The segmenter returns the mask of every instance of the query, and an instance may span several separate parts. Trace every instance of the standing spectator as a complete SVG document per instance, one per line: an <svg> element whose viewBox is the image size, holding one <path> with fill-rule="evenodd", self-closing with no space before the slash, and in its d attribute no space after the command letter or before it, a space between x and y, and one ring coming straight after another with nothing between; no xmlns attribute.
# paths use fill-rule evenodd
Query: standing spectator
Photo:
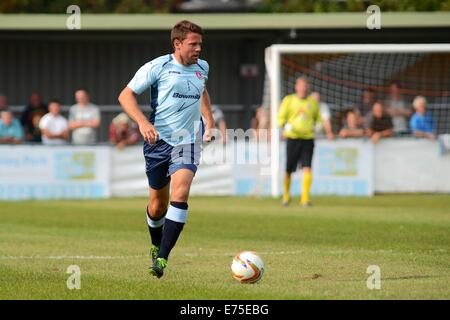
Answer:
<svg viewBox="0 0 450 320"><path fill-rule="evenodd" d="M50 101L48 106L49 112L40 119L39 127L42 133L42 140L43 144L48 145L57 145L66 144L69 137L69 130L68 121L60 114L61 106L60 102L56 100Z"/></svg>
<svg viewBox="0 0 450 320"><path fill-rule="evenodd" d="M41 133L39 128L39 124L40 120L48 111L47 105L43 103L40 94L34 91L29 98L29 103L26 107L21 117L21 122L24 130L25 136L25 141L34 142L41 142Z"/></svg>
<svg viewBox="0 0 450 320"><path fill-rule="evenodd" d="M139 137L137 126L131 120L126 113L122 112L113 119L111 125L110 123L109 132L110 142L116 145L118 149L123 149L127 145L135 144Z"/></svg>
<svg viewBox="0 0 450 320"><path fill-rule="evenodd" d="M0 144L19 144L22 142L24 134L21 125L19 121L13 117L13 115L11 111L6 110L1 112L0 127Z"/></svg>
<svg viewBox="0 0 450 320"><path fill-rule="evenodd" d="M322 101L321 100L320 94L317 92L312 92L310 96L314 99L319 103L320 110L322 121L322 123L319 122L316 126L316 127L320 132L324 127L327 138L330 140L334 139L334 135L332 130L331 119L331 112L329 107L328 104Z"/></svg>
<svg viewBox="0 0 450 320"><path fill-rule="evenodd" d="M430 139L430 140L435 139L434 131L435 129L435 123L433 118L430 112L426 111L426 101L425 97L421 96L417 96L413 101L413 105L416 111L413 115L410 120L410 125L413 135L417 137L424 137Z"/></svg>
<svg viewBox="0 0 450 320"><path fill-rule="evenodd" d="M365 131L361 124L358 123L358 118L356 112L353 110L348 110L346 113L345 120L343 126L339 132L339 136L342 138L345 138L360 137L364 136Z"/></svg>
<svg viewBox="0 0 450 320"><path fill-rule="evenodd" d="M98 128L100 124L100 112L98 107L90 102L88 92L83 89L75 91L75 99L77 103L70 108L69 115L69 127L72 131L72 142L75 144L93 144L97 141L96 132L96 128Z"/></svg>
<svg viewBox="0 0 450 320"><path fill-rule="evenodd" d="M261 106L256 109L255 114L251 121L251 126L255 131L255 135L258 142L260 138L266 140L264 141L269 141L271 136L270 127L270 112L269 108L262 106Z"/></svg>
<svg viewBox="0 0 450 320"><path fill-rule="evenodd" d="M408 120L412 113L412 109L408 108L402 96L400 95L399 90L397 83L393 82L390 86L390 91L389 96L385 103L387 108L387 112L391 115L393 123L394 129L394 134L400 135L408 133Z"/></svg>
<svg viewBox="0 0 450 320"><path fill-rule="evenodd" d="M391 116L386 112L385 112L383 103L380 101L376 101L373 106L372 111L368 118L368 134L374 144L378 143L381 138L389 137L393 135L393 125Z"/></svg>
<svg viewBox="0 0 450 320"><path fill-rule="evenodd" d="M2 93L0 93L0 112L4 111L8 109L7 103L7 99L6 95L5 95Z"/></svg>

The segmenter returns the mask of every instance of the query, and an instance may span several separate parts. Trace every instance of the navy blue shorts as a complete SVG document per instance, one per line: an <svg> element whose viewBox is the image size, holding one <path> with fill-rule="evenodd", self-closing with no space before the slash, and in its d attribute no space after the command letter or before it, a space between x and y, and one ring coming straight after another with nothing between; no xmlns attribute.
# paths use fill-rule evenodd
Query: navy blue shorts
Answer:
<svg viewBox="0 0 450 320"><path fill-rule="evenodd" d="M158 140L154 145L144 141L143 151L146 165L146 170L149 186L154 189L158 190L164 188L170 181L170 176L178 170L183 169L188 169L196 173L200 158L201 150L201 143L185 144L186 145L173 146L167 143L163 140Z"/></svg>

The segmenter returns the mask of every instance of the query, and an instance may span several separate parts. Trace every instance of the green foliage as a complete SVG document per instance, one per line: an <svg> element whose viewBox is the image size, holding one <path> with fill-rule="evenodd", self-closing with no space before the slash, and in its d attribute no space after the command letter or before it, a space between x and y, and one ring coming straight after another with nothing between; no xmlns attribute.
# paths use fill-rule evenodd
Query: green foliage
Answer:
<svg viewBox="0 0 450 320"><path fill-rule="evenodd" d="M52 0L2 0L0 3L0 13L57 13L61 14L65 13L68 6L73 5L78 5L83 13L167 13L172 10L176 0L91 0L60 0L56 1Z"/></svg>
<svg viewBox="0 0 450 320"><path fill-rule="evenodd" d="M300 1L290 0L264 0L261 6L258 10L260 12L292 12L290 13L299 12L360 12L365 10L370 5L378 5L382 11L429 11L450 10L450 0L377 0L373 1L361 0L348 0L344 1L326 0L304 0Z"/></svg>
<svg viewBox="0 0 450 320"><path fill-rule="evenodd" d="M0 0L0 13L65 13L68 6L73 5L78 5L83 13L170 13L175 11L176 5L181 3L181 0L57 0ZM261 4L256 10L256 12L265 13L278 13L313 12L319 13L326 12L360 12L365 10L369 5L374 4L380 6L382 11L437 11L441 10L450 11L450 0L376 0L372 1L364 0L348 0L344 1L330 0L263 0Z"/></svg>

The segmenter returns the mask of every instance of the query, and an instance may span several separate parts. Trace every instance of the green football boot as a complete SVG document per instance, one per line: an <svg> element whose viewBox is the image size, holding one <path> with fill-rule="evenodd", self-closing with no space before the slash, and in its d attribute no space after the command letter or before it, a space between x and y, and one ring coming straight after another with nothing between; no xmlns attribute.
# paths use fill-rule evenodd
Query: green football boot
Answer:
<svg viewBox="0 0 450 320"><path fill-rule="evenodd" d="M152 245L152 247L150 249L150 255L152 260L152 264L154 264L159 253L160 247L158 246Z"/></svg>
<svg viewBox="0 0 450 320"><path fill-rule="evenodd" d="M151 268L150 266L149 273L152 275L158 277L156 278L160 278L163 276L164 272L164 270L167 266L167 260L163 258L156 258L154 263L153 264Z"/></svg>

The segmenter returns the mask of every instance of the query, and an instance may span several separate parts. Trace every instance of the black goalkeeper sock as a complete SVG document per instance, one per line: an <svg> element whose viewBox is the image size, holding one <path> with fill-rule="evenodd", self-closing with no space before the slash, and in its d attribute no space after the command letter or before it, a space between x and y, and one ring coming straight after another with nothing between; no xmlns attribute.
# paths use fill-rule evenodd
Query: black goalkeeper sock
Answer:
<svg viewBox="0 0 450 320"><path fill-rule="evenodd" d="M171 251L175 245L183 229L187 216L187 211L188 207L187 203L183 202L171 202L168 210L164 224L164 228L159 255L157 256L168 260L169 255Z"/></svg>

